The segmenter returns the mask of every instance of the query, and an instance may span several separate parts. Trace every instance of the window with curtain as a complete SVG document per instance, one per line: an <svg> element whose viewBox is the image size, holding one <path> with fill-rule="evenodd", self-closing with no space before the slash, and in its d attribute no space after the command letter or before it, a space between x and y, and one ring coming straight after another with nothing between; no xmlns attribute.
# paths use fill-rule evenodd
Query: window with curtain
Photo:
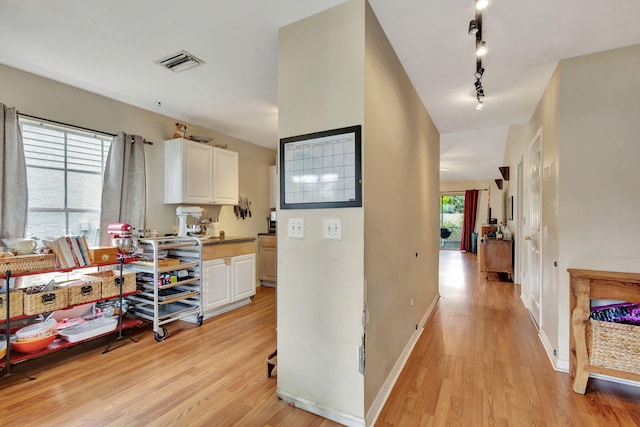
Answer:
<svg viewBox="0 0 640 427"><path fill-rule="evenodd" d="M28 196L28 216L27 235L32 238L56 237L68 234L85 235L90 246L98 244L103 176L109 149L113 136L104 134L91 133L60 125L20 118L20 123L23 139L27 170Z"/></svg>

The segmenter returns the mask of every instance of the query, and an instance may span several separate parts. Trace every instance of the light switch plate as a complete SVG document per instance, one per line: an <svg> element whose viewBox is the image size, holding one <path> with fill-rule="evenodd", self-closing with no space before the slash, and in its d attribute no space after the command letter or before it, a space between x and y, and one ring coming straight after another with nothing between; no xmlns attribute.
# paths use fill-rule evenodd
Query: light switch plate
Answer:
<svg viewBox="0 0 640 427"><path fill-rule="evenodd" d="M323 238L327 240L341 240L341 219L325 219L323 222Z"/></svg>
<svg viewBox="0 0 640 427"><path fill-rule="evenodd" d="M288 221L288 237L293 238L304 239L304 219L300 218L290 218Z"/></svg>

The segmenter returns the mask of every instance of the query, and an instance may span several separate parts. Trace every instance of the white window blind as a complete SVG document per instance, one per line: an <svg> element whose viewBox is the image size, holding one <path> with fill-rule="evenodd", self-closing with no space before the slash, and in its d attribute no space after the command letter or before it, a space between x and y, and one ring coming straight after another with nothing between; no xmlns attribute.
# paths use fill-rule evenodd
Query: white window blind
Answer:
<svg viewBox="0 0 640 427"><path fill-rule="evenodd" d="M82 131L70 127L22 118L20 120L26 161L29 199L28 223L27 232L30 237L38 238L57 237L67 234L84 234L90 244L97 244L103 176L105 164L112 139L111 135L98 134Z"/></svg>

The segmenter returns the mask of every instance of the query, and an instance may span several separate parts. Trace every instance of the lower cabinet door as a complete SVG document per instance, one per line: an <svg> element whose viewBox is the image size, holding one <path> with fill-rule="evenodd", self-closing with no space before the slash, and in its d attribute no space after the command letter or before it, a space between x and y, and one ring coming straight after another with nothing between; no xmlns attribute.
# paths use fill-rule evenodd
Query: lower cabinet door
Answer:
<svg viewBox="0 0 640 427"><path fill-rule="evenodd" d="M203 309L206 310L218 307L232 302L230 274L229 275L228 259L218 259L203 262L202 274L203 276Z"/></svg>
<svg viewBox="0 0 640 427"><path fill-rule="evenodd" d="M234 301L255 295L256 287L256 277L255 254L248 254L234 257L231 259L232 275L232 298Z"/></svg>

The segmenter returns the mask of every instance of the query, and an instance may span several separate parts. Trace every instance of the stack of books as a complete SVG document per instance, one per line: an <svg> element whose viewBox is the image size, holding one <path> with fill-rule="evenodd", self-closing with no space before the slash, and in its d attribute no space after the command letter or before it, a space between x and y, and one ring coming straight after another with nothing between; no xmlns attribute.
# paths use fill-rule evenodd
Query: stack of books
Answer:
<svg viewBox="0 0 640 427"><path fill-rule="evenodd" d="M49 239L43 239L44 246L50 249L56 255L56 266L59 268L71 268L91 265L91 260L86 239L82 234L76 236L70 235L57 238Z"/></svg>

